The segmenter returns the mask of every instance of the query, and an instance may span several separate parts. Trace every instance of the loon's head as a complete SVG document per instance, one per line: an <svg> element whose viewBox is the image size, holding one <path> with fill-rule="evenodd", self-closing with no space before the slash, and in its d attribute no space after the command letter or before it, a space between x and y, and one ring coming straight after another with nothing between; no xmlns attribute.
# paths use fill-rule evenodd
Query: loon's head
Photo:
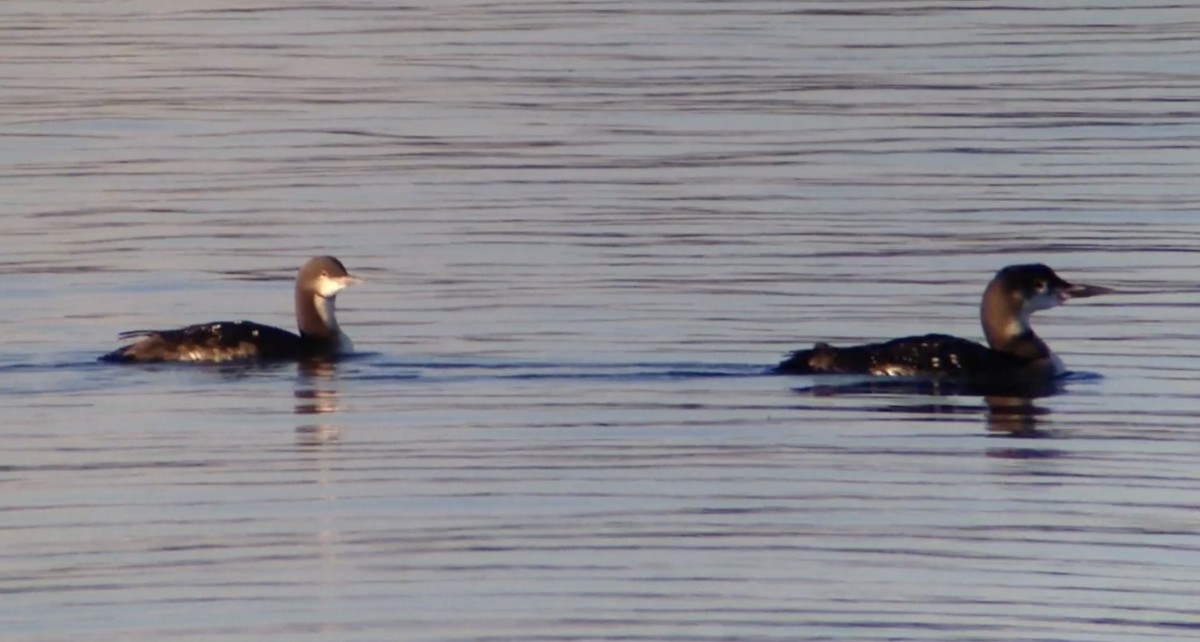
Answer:
<svg viewBox="0 0 1200 642"><path fill-rule="evenodd" d="M331 256L319 256L311 259L300 268L296 279L297 289L325 298L333 299L339 291L350 285L362 282L358 277L350 275L340 260Z"/></svg>
<svg viewBox="0 0 1200 642"><path fill-rule="evenodd" d="M1113 292L1110 288L1081 284L1073 284L1061 278L1049 267L1043 264L1023 264L1004 267L998 271L987 287L982 300L981 313L985 333L992 348L1002 349L1013 341L1033 334L1030 324L1030 316L1035 312L1055 307L1070 299L1096 296Z"/></svg>
<svg viewBox="0 0 1200 642"><path fill-rule="evenodd" d="M303 335L318 337L334 337L339 335L340 331L337 323L334 306L336 295L347 286L362 282L359 278L349 274L342 262L331 256L319 256L311 259L300 268L296 278L296 312L299 329Z"/></svg>
<svg viewBox="0 0 1200 642"><path fill-rule="evenodd" d="M1027 316L1034 312L1055 307L1073 298L1084 298L1109 293L1113 291L1105 287L1070 283L1060 277L1050 268L1043 264L1026 264L1008 266L999 270L988 287L989 291L1007 298L1011 308Z"/></svg>

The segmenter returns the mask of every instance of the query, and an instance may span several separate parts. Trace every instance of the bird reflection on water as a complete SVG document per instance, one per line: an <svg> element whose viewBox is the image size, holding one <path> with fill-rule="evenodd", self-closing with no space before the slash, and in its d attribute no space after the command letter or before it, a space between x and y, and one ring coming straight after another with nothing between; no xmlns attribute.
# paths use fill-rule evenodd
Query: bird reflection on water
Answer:
<svg viewBox="0 0 1200 642"><path fill-rule="evenodd" d="M300 362L297 367L298 373L296 388L294 394L296 399L295 414L302 417L313 415L326 415L334 413L340 409L337 388L332 383L336 381L337 363L327 361L317 360ZM297 445L306 447L319 446L338 441L342 431L334 424L327 422L320 423L302 423L295 428Z"/></svg>
<svg viewBox="0 0 1200 642"><path fill-rule="evenodd" d="M898 378L874 378L834 383L826 383L792 389L798 394L817 397L889 395L906 395L936 399L947 399L951 397L981 397L982 406L941 401L927 401L916 403L892 404L866 409L875 411L911 415L957 417L983 415L987 432L993 436L1024 438L1053 438L1054 434L1038 426L1052 413L1049 408L1037 404L1036 400L1066 393L1068 383L1098 379L1097 375L1082 373L1071 374L1034 386L1002 387L992 386L984 387L964 382L940 379ZM1040 457L1052 456L1045 452L1038 451L1027 456ZM1009 458L1022 455L1009 454Z"/></svg>

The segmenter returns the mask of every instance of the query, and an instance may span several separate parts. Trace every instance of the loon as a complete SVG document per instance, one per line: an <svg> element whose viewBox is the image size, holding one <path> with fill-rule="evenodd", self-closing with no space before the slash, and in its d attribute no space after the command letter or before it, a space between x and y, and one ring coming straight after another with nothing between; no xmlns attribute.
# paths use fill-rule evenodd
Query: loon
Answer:
<svg viewBox="0 0 1200 642"><path fill-rule="evenodd" d="M295 287L295 311L299 335L283 329L247 321L203 323L172 330L137 330L120 333L119 339L140 339L100 357L101 361L120 363L140 363L181 361L204 362L220 362L242 360L321 360L352 351L353 347L349 339L338 326L335 311L336 294L347 286L362 281L350 274L339 260L330 256L318 256L307 261L297 273Z"/></svg>
<svg viewBox="0 0 1200 642"><path fill-rule="evenodd" d="M1006 266L998 271L985 289L981 304L981 320L988 346L966 339L942 334L932 334L900 338L885 342L841 348L820 341L812 349L795 351L774 369L778 374L866 374L870 375L944 378L983 386L1019 388L1044 384L1066 373L1063 364L1031 327L1030 316L1035 312L1060 305L1069 299L1091 297L1114 292L1106 287L1068 283L1043 263Z"/></svg>

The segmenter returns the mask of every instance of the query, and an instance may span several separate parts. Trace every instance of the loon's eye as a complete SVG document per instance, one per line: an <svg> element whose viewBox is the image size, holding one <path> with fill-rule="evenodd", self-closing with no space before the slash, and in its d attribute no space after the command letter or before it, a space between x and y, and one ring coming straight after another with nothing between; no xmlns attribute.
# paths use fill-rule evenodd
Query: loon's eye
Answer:
<svg viewBox="0 0 1200 642"><path fill-rule="evenodd" d="M327 271L326 270L322 270L320 274L321 277L327 277L328 275Z"/></svg>
<svg viewBox="0 0 1200 642"><path fill-rule="evenodd" d="M1046 292L1048 285L1046 281L1039 280L1034 283L1036 291L1041 292Z"/></svg>

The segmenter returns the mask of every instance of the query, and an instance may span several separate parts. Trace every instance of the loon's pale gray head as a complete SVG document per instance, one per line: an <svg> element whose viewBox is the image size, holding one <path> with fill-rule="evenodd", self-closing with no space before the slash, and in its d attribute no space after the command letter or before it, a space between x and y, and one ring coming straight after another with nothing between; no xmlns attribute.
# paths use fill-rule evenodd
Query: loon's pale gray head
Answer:
<svg viewBox="0 0 1200 642"><path fill-rule="evenodd" d="M1083 298L1112 293L1111 289L1099 286L1069 283L1044 264L1025 264L1008 266L998 271L985 290L981 305L981 317L985 334L990 347L1029 356L1037 356L1021 353L1030 351L1050 353L1032 331L1029 317L1035 312L1055 307L1073 298ZM1021 346L1027 342L1030 346Z"/></svg>
<svg viewBox="0 0 1200 642"><path fill-rule="evenodd" d="M362 282L360 278L350 275L340 260L330 256L319 256L311 259L300 268L296 278L295 297L297 324L302 335L315 338L330 339L343 337L337 323L335 311L336 294L349 285Z"/></svg>
<svg viewBox="0 0 1200 642"><path fill-rule="evenodd" d="M326 298L334 298L339 291L350 285L362 282L358 277L350 275L340 260L331 256L319 256L311 259L302 266L297 275L297 288L302 288Z"/></svg>

